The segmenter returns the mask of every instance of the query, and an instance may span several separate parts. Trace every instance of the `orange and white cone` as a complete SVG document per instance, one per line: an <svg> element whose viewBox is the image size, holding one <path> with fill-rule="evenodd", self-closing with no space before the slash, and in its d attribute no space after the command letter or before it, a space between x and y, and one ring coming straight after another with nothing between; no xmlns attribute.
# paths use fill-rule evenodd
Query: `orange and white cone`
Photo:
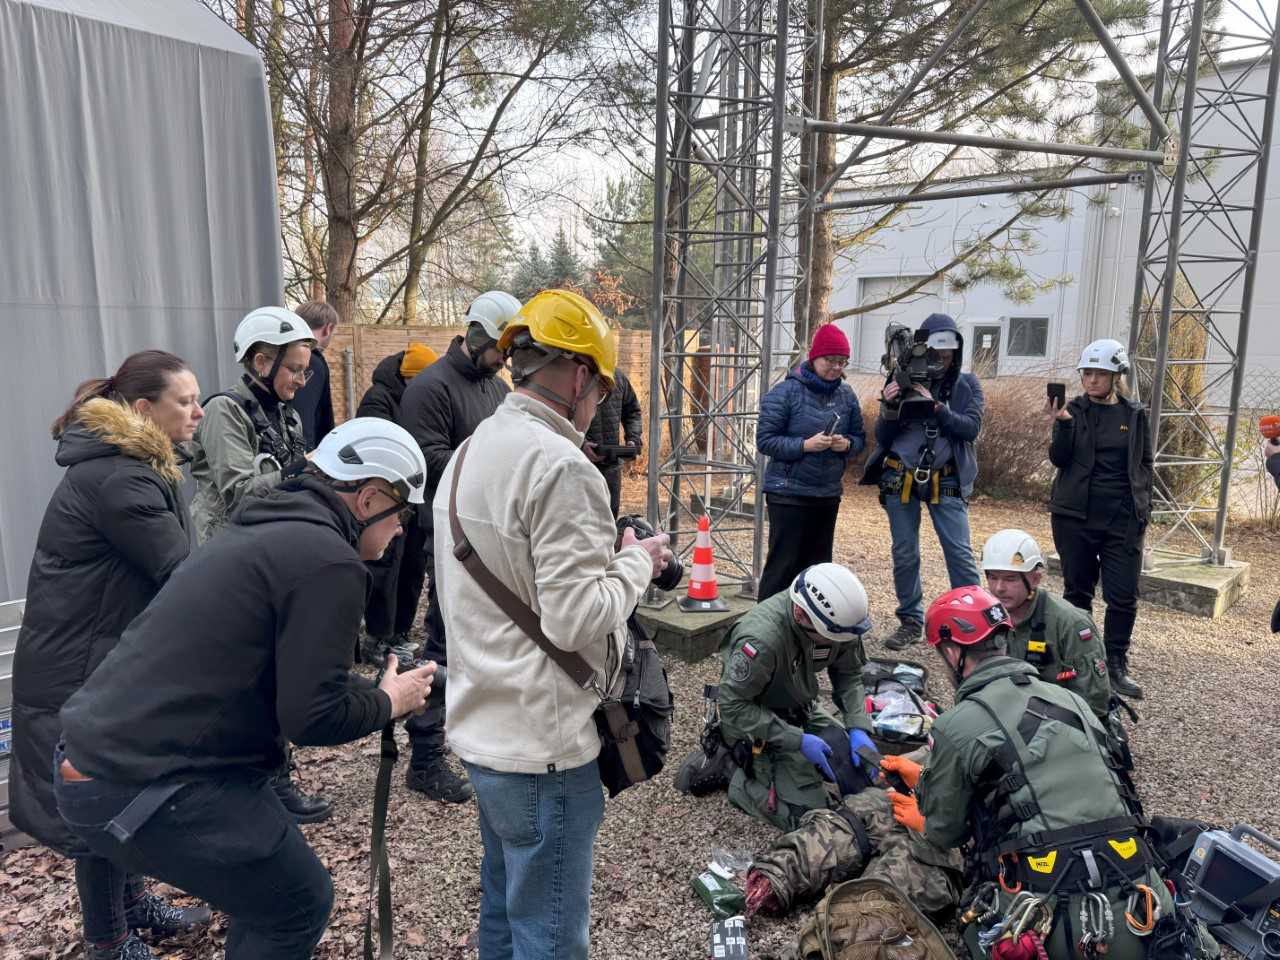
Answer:
<svg viewBox="0 0 1280 960"><path fill-rule="evenodd" d="M705 514L699 518L687 596L678 601L681 609L690 612L726 612L728 607L719 597L710 532L710 518Z"/></svg>

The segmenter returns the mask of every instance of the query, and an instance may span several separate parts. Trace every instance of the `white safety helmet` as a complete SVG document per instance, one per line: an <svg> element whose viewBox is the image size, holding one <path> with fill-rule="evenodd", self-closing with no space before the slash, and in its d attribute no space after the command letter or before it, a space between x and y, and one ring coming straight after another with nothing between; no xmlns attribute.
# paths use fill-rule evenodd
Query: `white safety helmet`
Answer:
<svg viewBox="0 0 1280 960"><path fill-rule="evenodd" d="M1012 572L1026 574L1044 565L1044 560L1038 543L1027 532L1017 529L1004 529L991 536L985 543L982 551L981 566L984 573L995 572Z"/></svg>
<svg viewBox="0 0 1280 960"><path fill-rule="evenodd" d="M479 324L493 341L498 340L505 326L514 318L521 308L521 302L510 294L503 291L493 290L481 294L471 304L463 321Z"/></svg>
<svg viewBox="0 0 1280 960"><path fill-rule="evenodd" d="M294 312L283 307L268 306L255 309L245 316L236 328L233 343L237 362L243 362L254 343L263 343L276 346L282 346L295 342L315 339L314 335L307 323Z"/></svg>
<svg viewBox="0 0 1280 960"><path fill-rule="evenodd" d="M1116 339L1104 338L1090 343L1082 352L1077 370L1096 369L1109 371L1120 374L1126 373L1130 366L1126 348Z"/></svg>
<svg viewBox="0 0 1280 960"><path fill-rule="evenodd" d="M391 483L401 501L414 504L423 504L426 479L426 465L420 446L406 430L395 423L378 417L359 417L344 422L326 434L312 455L311 465L338 484L354 486L374 478L381 478Z"/></svg>
<svg viewBox="0 0 1280 960"><path fill-rule="evenodd" d="M871 628L867 596L863 586L855 574L845 566L833 563L821 563L806 568L795 579L790 590L791 599L807 614L817 632L831 642L846 642L861 636Z"/></svg>

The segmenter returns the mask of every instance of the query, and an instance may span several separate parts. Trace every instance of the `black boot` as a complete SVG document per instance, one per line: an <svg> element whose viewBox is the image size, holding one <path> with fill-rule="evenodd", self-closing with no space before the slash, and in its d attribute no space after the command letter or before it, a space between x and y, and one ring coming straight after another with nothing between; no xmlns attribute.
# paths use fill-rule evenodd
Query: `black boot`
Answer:
<svg viewBox="0 0 1280 960"><path fill-rule="evenodd" d="M154 960L154 956L146 944L134 933L130 933L126 939L118 945L111 947L103 947L92 945L86 945L85 960Z"/></svg>
<svg viewBox="0 0 1280 960"><path fill-rule="evenodd" d="M320 797L303 794L292 781L290 770L285 770L272 779L272 787L284 807L297 823L301 824L321 822L328 819L332 814L332 804L327 800Z"/></svg>
<svg viewBox="0 0 1280 960"><path fill-rule="evenodd" d="M884 646L890 650L901 650L920 642L923 632L923 625L914 621L903 621L895 631L884 639Z"/></svg>
<svg viewBox="0 0 1280 960"><path fill-rule="evenodd" d="M205 905L186 908L176 906L153 894L147 893L126 908L126 922L132 930L148 929L154 937L165 937L188 933L208 924L211 919L211 910Z"/></svg>
<svg viewBox="0 0 1280 960"><path fill-rule="evenodd" d="M1143 699L1143 689L1128 675L1127 656L1122 654L1108 656L1108 669L1110 676L1110 684L1115 693L1127 698L1139 700Z"/></svg>
<svg viewBox="0 0 1280 960"><path fill-rule="evenodd" d="M735 767L729 749L721 743L712 756L708 757L701 745L689 754L678 769L674 777L674 786L679 792L700 797L727 788L732 777Z"/></svg>
<svg viewBox="0 0 1280 960"><path fill-rule="evenodd" d="M406 785L409 790L421 793L433 800L449 803L461 803L470 799L475 792L465 777L460 777L452 771L443 757L437 757L427 764L416 766L411 765L406 774Z"/></svg>

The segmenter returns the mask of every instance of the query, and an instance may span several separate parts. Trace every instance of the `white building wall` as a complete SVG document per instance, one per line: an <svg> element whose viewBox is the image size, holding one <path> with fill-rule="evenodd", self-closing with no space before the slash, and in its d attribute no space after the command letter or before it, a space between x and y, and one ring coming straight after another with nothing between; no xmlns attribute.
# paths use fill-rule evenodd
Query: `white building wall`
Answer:
<svg viewBox="0 0 1280 960"><path fill-rule="evenodd" d="M1070 216L1064 220L1028 221L1039 250L1021 259L1030 273L1038 278L1067 277L1069 283L1023 304L1012 302L996 285L984 284L962 293L943 285L930 296L839 322L851 336L859 369L874 369L882 349L876 340L888 319L915 325L934 309L945 309L963 325L990 324L1001 327L999 375L1016 373L1074 353L1092 339L1109 335L1127 343L1133 302L1142 208L1142 186L1128 184L1072 192ZM921 203L902 215L895 225L877 234L871 244L836 265L833 313L864 302L866 293L878 294L896 279L931 274L970 238L992 229L1014 210L1017 197L993 197ZM1280 402L1280 151L1271 152L1244 393L1244 403ZM1190 203L1211 199L1210 182L1229 203L1250 204L1256 176L1237 158L1218 159L1205 177L1189 181L1186 195ZM1227 232L1205 221L1183 233L1183 257L1210 258L1235 254L1227 238L1232 231L1248 242L1247 214L1237 213ZM1049 317L1048 356L1037 361L1008 356L1010 317L1041 316ZM1242 135L1227 119L1201 114L1195 140L1204 144L1240 144ZM1241 85L1239 71L1224 67L1222 76L1202 76L1201 95L1214 95L1224 82L1261 94L1266 70L1258 70ZM1216 321L1226 340L1235 345L1241 286L1236 284L1217 303ZM1228 276L1229 267L1195 266L1201 301L1214 303L1213 287ZM836 233L842 233L884 211L882 207L842 214ZM1251 123L1260 123L1265 103L1259 98L1240 107ZM1224 357L1223 347L1214 344L1210 358ZM1229 379L1215 394L1225 402Z"/></svg>

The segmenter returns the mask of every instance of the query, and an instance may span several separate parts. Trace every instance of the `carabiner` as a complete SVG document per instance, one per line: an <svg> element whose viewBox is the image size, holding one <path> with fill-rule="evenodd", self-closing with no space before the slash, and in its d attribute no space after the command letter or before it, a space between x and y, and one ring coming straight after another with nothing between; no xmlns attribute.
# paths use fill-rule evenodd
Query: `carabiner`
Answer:
<svg viewBox="0 0 1280 960"><path fill-rule="evenodd" d="M1160 914L1159 904L1152 889L1144 884L1136 884L1136 888L1129 896L1124 914L1127 927L1136 936L1142 937L1150 934L1159 918ZM1134 916L1134 912L1138 907L1140 894L1145 911L1145 919L1140 921Z"/></svg>
<svg viewBox="0 0 1280 960"><path fill-rule="evenodd" d="M1012 895L1018 895L1022 890L1022 885L1021 881L1017 881L1015 886L1011 887L1006 883L1005 876L1005 864L1004 857L1007 855L1003 854L998 857L998 882L1001 889L1006 893ZM1016 863L1018 858L1016 853L1006 854L1011 857L1012 861Z"/></svg>

